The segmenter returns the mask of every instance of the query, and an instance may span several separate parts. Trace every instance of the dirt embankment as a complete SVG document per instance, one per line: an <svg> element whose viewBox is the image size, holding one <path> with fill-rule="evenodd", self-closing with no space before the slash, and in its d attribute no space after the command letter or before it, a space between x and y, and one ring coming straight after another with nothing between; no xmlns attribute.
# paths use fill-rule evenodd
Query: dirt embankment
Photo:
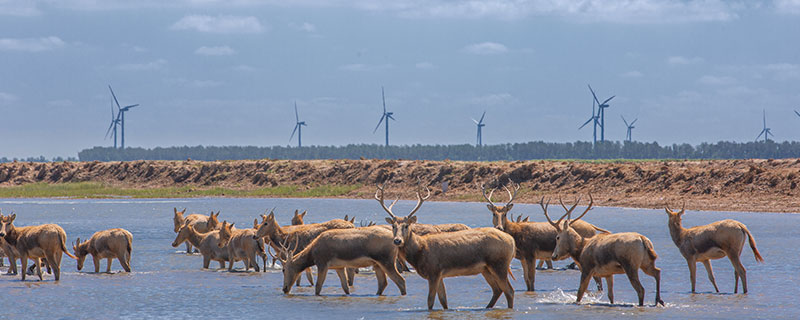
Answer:
<svg viewBox="0 0 800 320"><path fill-rule="evenodd" d="M517 202L538 202L542 195L554 196L561 195L570 199L592 192L596 205L650 208L661 208L668 202L677 208L685 199L688 209L779 212L799 212L800 159L782 160L744 160L594 163L551 161L481 162L378 160L321 160L299 161L277 160L227 161L208 162L194 161L74 162L44 163L0 163L0 188L37 182L56 183L79 182L97 182L116 187L143 188L176 186L219 187L238 189L252 189L285 185L316 186L326 184L363 186L343 197L372 198L375 183L389 181L389 191L411 199L417 176L434 190L434 201L482 201L478 186L481 182L493 187L510 179L523 185ZM495 191L495 202L504 201L506 194ZM442 195L442 184L446 180L449 190Z"/></svg>

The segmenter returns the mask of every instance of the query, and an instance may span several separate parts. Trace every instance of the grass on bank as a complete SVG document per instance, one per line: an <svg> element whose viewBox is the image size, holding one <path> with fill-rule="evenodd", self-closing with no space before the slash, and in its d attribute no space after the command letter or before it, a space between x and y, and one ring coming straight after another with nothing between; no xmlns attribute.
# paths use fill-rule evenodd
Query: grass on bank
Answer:
<svg viewBox="0 0 800 320"><path fill-rule="evenodd" d="M17 186L5 187L0 187L0 198L45 198L56 197L79 198L109 198L118 197L141 198L176 198L209 197L292 197L298 198L317 197L334 197L347 194L361 187L361 185L323 185L306 188L298 186L285 186L269 187L247 190L240 190L217 187L207 188L192 186L149 188L122 188L109 186L94 182L82 182L78 183L60 183L56 184L40 183L34 183Z"/></svg>

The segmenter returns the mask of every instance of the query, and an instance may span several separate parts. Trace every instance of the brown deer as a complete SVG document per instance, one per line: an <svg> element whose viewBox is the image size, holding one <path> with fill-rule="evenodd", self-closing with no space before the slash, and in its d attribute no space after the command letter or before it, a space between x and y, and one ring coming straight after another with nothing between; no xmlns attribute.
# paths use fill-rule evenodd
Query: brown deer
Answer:
<svg viewBox="0 0 800 320"><path fill-rule="evenodd" d="M391 232L383 228L371 227L363 227L354 229L334 229L323 232L301 251L295 254L296 250L288 250L286 245L281 244L283 256L288 258L282 260L284 278L283 293L288 294L302 272L315 265L318 271L315 292L316 296L320 294L329 268L335 269L340 280L341 286L345 294L350 294L349 286L353 283L348 283L349 277L346 270L354 270L358 268L372 266L378 280L378 289L376 295L381 295L387 286L386 275L396 284L402 295L406 295L406 287L404 278L399 274L395 266L398 249L393 243L393 236Z"/></svg>
<svg viewBox="0 0 800 320"><path fill-rule="evenodd" d="M218 229L218 221L219 211L215 215L213 210L209 216L198 214L191 214L184 217L186 211L186 207L182 211L178 211L175 207L173 220L174 226L174 232L177 233L187 220L191 224L196 231L203 233ZM186 253L192 253L192 247L190 243L186 242Z"/></svg>
<svg viewBox="0 0 800 320"><path fill-rule="evenodd" d="M243 260L245 267L245 271L248 271L251 266L258 272L260 271L255 255L261 256L263 261L266 261L266 254L263 245L263 241L259 238L255 237L256 233L256 229L234 229L234 223L228 224L224 220L220 229L218 247L222 248L225 247L228 251L228 272L233 271L233 265L235 261Z"/></svg>
<svg viewBox="0 0 800 320"><path fill-rule="evenodd" d="M35 226L22 227L16 228L13 223L16 217L13 213L9 216L2 216L0 213L0 236L10 245L14 247L21 262L21 280L24 281L26 277L27 262L29 258L34 261L40 281L43 280L41 269L41 260L46 258L46 264L53 272L56 281L60 280L60 266L62 257L62 253L74 259L77 258L68 252L65 245L66 239L66 233L60 226L53 224L47 224Z"/></svg>
<svg viewBox="0 0 800 320"><path fill-rule="evenodd" d="M180 229L175 239L172 244L173 247L177 247L184 242L188 242L195 247L198 248L203 258L203 268L208 269L211 261L215 261L219 262L221 268L225 268L225 262L228 261L228 252L227 248L222 248L218 247L220 230L218 230L202 233L198 232L192 227L191 222L187 221Z"/></svg>
<svg viewBox="0 0 800 320"><path fill-rule="evenodd" d="M291 225L303 225L304 223L304 218L307 213L307 211L303 211L300 215L299 212L299 210L295 210L294 215L291 220Z"/></svg>
<svg viewBox="0 0 800 320"><path fill-rule="evenodd" d="M394 215L392 208L385 205L383 198L384 187L379 185L375 197L390 217L385 220L393 226L393 243L400 248L399 254L414 267L421 277L428 280L429 287L427 303L429 310L433 308L437 295L444 310L448 308L444 278L451 277L482 274L494 293L486 308L492 308L502 293L506 296L508 308L513 308L514 296L513 289L508 279L509 265L514 256L515 247L514 240L511 236L494 228L479 228L453 232L430 234L423 236L415 234L412 227L418 218L414 215L430 196L430 190L426 188L428 193L424 198L419 188L416 193L418 203L408 216L400 218Z"/></svg>
<svg viewBox="0 0 800 320"><path fill-rule="evenodd" d="M86 256L91 254L94 262L95 273L99 273L100 267L100 260L104 258L107 259L107 273L111 272L112 259L116 258L126 272L131 272L130 264L132 245L132 235L128 230L118 228L95 232L90 239L83 242L78 238L73 246L73 250L74 254L77 258L77 270L82 270Z"/></svg>
<svg viewBox="0 0 800 320"><path fill-rule="evenodd" d="M608 289L608 297L611 303L614 304L613 285L613 274L626 274L638 296L639 306L643 306L645 291L639 280L638 270L642 269L644 273L655 278L656 284L656 293L655 304L665 305L660 296L660 276L661 270L654 265L657 255L650 240L646 237L640 234L632 232L624 233L603 233L587 238L578 233L573 227L577 219L571 220L571 211L568 211L566 220L555 226L558 232L556 247L552 255L552 260L560 260L569 256L579 264L581 273L576 303L580 303L592 277L605 277Z"/></svg>
<svg viewBox="0 0 800 320"><path fill-rule="evenodd" d="M682 216L685 212L685 203L679 212L675 212L668 208L664 208L668 215L668 227L673 241L687 262L690 272L692 293L695 293L696 275L696 265L698 261L704 264L710 281L714 287L715 291L719 292L714 276L710 260L728 257L735 270L735 282L734 293L738 293L739 279L741 277L743 293L748 293L746 271L740 260L746 237L749 241L749 245L757 262L764 262L763 258L756 247L755 239L744 224L735 220L728 219L705 225L688 228L682 227Z"/></svg>

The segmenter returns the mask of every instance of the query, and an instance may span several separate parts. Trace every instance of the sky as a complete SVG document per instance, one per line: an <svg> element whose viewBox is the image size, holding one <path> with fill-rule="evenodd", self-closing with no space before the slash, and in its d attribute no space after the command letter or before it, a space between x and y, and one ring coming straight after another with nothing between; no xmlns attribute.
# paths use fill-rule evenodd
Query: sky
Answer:
<svg viewBox="0 0 800 320"><path fill-rule="evenodd" d="M637 120L632 139L663 144L754 140L762 128L762 110L777 141L800 139L800 89L800 0L749 1L581 0L510 1L488 0L282 0L139 0L0 0L0 157L75 156L81 149L114 144L105 135L111 121L111 85L122 105L141 104L126 114L126 146L133 147L216 145L297 145L289 139L295 123L293 103L308 126L303 128L303 145L382 144L382 129L372 133L382 114L381 86L385 87L387 108L395 114L390 127L390 144L475 144L476 127L472 120L486 111L483 143L494 144L532 141L568 142L591 140L591 127L577 128L591 116L592 98L586 84L591 84L601 100L616 95L606 112L606 140L624 140L626 128L620 116Z"/></svg>

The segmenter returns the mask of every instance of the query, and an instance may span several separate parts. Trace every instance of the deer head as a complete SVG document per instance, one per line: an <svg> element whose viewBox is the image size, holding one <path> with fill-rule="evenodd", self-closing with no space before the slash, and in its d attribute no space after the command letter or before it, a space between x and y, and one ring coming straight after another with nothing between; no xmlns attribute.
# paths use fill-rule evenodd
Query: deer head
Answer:
<svg viewBox="0 0 800 320"><path fill-rule="evenodd" d="M493 214L493 223L494 227L500 230L504 230L507 224L510 220L508 218L508 213L513 207L513 202L520 188L520 184L513 183L509 178L509 182L514 190L513 195L507 184L502 187L507 191L509 198L508 202L502 206L498 206L491 200L493 193L497 188L493 188L487 196L486 192L486 188L484 184L481 185L481 189L484 199L488 202L487 207Z"/></svg>
<svg viewBox="0 0 800 320"><path fill-rule="evenodd" d="M209 216L207 220L207 230L212 231L210 230L215 230L217 229L219 224L218 217L220 213L220 211L219 210L216 214L212 211Z"/></svg>
<svg viewBox="0 0 800 320"><path fill-rule="evenodd" d="M186 212L186 208L185 207L182 211L178 211L177 208L174 208L174 216L173 220L174 224L174 232L177 233L182 225L183 225L184 219L184 213Z"/></svg>
<svg viewBox="0 0 800 320"><path fill-rule="evenodd" d="M411 236L411 225L417 221L417 217L414 215L420 208L424 201L430 198L431 194L430 189L426 187L427 195L423 197L421 183L418 179L418 186L416 192L417 200L417 204L407 216L403 217L398 217L393 213L392 209L399 199L394 201L387 207L384 202L384 188L385 184L377 187L375 198L390 217L385 220L392 225L394 238L393 243L398 247L403 246L404 242Z"/></svg>
<svg viewBox="0 0 800 320"><path fill-rule="evenodd" d="M16 217L16 216L12 211L12 214L8 216L0 216L0 237L4 237L8 234L12 232L14 230L14 226L13 223Z"/></svg>
<svg viewBox="0 0 800 320"><path fill-rule="evenodd" d="M583 217L592 208L593 202L593 197L589 193L590 202L585 211L576 219L571 219L571 214L577 206L580 201L580 198L568 209L559 196L559 201L561 205L566 211L565 215L560 218L557 223L552 221L546 211L546 206L542 205L543 209L545 209L545 215L549 223L555 227L557 231L556 242L556 247L553 252L552 257L553 260L560 260L569 256L570 252L574 252L579 249L579 241L582 241L582 237L572 228L572 225Z"/></svg>
<svg viewBox="0 0 800 320"><path fill-rule="evenodd" d="M222 248L226 245L227 245L232 235L233 228L235 224L236 223L227 224L227 221L223 221L222 225L219 232L219 238L218 247Z"/></svg>

